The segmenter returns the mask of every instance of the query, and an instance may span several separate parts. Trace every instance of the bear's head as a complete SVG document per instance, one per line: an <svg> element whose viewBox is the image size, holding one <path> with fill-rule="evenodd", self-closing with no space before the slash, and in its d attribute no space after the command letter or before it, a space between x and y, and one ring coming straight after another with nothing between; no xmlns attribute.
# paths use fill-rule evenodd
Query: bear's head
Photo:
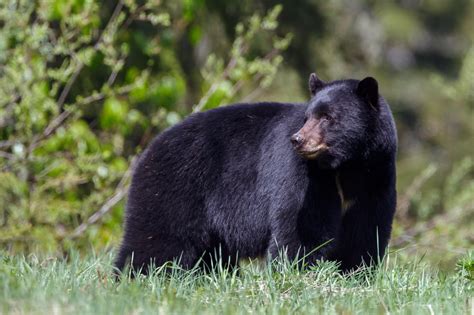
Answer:
<svg viewBox="0 0 474 315"><path fill-rule="evenodd" d="M379 96L377 81L373 77L368 77L360 81L356 80L343 80L326 83L321 80L313 73L310 77L309 82L311 97L306 111L302 128L291 136L291 141L298 154L307 160L317 160L321 166L329 168L336 168L346 161L364 157L375 138L374 136L382 100Z"/></svg>

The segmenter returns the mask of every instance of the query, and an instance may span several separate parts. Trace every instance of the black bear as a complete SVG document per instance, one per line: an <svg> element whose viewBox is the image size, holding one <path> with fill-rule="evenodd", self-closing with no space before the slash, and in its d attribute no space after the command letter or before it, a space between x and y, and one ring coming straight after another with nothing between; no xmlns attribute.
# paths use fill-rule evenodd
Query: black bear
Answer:
<svg viewBox="0 0 474 315"><path fill-rule="evenodd" d="M396 129L389 106L379 93L377 80L370 77L360 80L342 80L325 83L312 73L309 81L311 100L305 104L262 103L233 105L195 114L157 136L141 157L134 173L129 193L125 221L125 232L115 265L120 271L131 258L132 268L146 273L149 262L159 266L174 259L184 268L190 268L199 262L207 263L217 253L232 266L241 258L276 257L282 252L292 259L303 257L309 265L320 259L339 261L342 270L351 270L361 265L375 263L383 256L390 236L392 222L396 206L396 183L395 160L397 145Z"/></svg>

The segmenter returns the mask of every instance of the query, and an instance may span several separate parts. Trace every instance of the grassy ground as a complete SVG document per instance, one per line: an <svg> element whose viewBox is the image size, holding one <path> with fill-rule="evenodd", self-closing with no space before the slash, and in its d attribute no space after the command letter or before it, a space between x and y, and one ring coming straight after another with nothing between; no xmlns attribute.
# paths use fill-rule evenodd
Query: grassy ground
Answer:
<svg viewBox="0 0 474 315"><path fill-rule="evenodd" d="M342 276L337 273L333 264L325 263L308 271L299 271L288 263L275 263L271 266L258 266L252 263L242 266L239 273L220 270L203 275L195 271L185 272L175 270L170 276L161 273L132 280L124 279L118 284L111 277L111 253L83 258L73 254L67 261L54 258L40 259L34 256L22 257L2 256L0 260L0 314L28 313L49 314L59 313L90 314L137 314L148 313L171 314L242 314L246 313L271 314L351 314L355 313L430 314L472 314L474 306L474 286L469 269L473 264L472 260L466 259L463 265L447 273L434 269L419 259L406 262L396 254L391 254L376 273L371 274L367 272L349 276Z"/></svg>

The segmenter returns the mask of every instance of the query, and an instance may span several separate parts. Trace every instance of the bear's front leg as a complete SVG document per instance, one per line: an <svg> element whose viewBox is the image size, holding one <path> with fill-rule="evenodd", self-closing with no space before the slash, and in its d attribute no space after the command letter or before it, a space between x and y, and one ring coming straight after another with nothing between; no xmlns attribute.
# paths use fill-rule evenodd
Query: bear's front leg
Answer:
<svg viewBox="0 0 474 315"><path fill-rule="evenodd" d="M347 211L342 221L342 227L338 242L338 247L335 260L340 262L342 271L348 271L356 269L364 264L369 266L378 264L384 256L385 252L390 236L391 228L391 224L393 217L393 210L388 207L381 207L377 205L382 203L378 202L366 203L360 202L353 205Z"/></svg>
<svg viewBox="0 0 474 315"><path fill-rule="evenodd" d="M272 260L282 256L286 258L291 262L297 262L298 265L303 266L308 266L315 265L320 260L326 259L327 255L330 251L329 248L332 248L331 242L333 242L333 239L329 239L321 242L321 244L314 243L313 245L304 244L298 239L296 235L276 235L272 235L268 251L269 257Z"/></svg>
<svg viewBox="0 0 474 315"><path fill-rule="evenodd" d="M274 260L282 255L290 261L293 261L299 257L303 249L303 245L298 234L298 210L294 210L296 208L296 204L291 207L288 203L287 206L277 209L270 214L271 238L269 242L268 253L270 260Z"/></svg>
<svg viewBox="0 0 474 315"><path fill-rule="evenodd" d="M304 250L301 242L299 239L296 231L288 226L282 225L277 225L272 229L271 238L268 250L269 259L273 260L279 257L283 257L287 258L291 262L292 262L299 258Z"/></svg>
<svg viewBox="0 0 474 315"><path fill-rule="evenodd" d="M381 170L373 167L370 171L358 170L347 171L340 176L340 185L341 191L347 198L348 207L343 215L335 253L333 259L340 262L342 271L349 271L365 265L375 265L383 259L390 236L392 223L396 207L395 170L379 171Z"/></svg>
<svg viewBox="0 0 474 315"><path fill-rule="evenodd" d="M310 266L316 264L316 262L322 259L326 259L328 255L336 245L334 239L336 238L337 230L335 220L330 220L321 214L317 215L316 209L312 209L312 211L307 211L303 210L298 213L292 215L290 211L285 211L282 215L273 217L271 238L268 250L269 258L274 259L283 255L291 262L297 261L299 265L305 265Z"/></svg>

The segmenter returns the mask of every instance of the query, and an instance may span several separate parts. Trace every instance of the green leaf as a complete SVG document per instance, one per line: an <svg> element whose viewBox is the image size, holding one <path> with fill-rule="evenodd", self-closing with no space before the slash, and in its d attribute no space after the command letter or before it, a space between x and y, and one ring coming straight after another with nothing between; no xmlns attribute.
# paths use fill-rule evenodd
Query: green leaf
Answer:
<svg viewBox="0 0 474 315"><path fill-rule="evenodd" d="M104 129L115 129L120 128L120 124L124 123L126 119L128 107L126 103L121 101L116 98L108 98L105 102L102 111L100 115L100 126Z"/></svg>

